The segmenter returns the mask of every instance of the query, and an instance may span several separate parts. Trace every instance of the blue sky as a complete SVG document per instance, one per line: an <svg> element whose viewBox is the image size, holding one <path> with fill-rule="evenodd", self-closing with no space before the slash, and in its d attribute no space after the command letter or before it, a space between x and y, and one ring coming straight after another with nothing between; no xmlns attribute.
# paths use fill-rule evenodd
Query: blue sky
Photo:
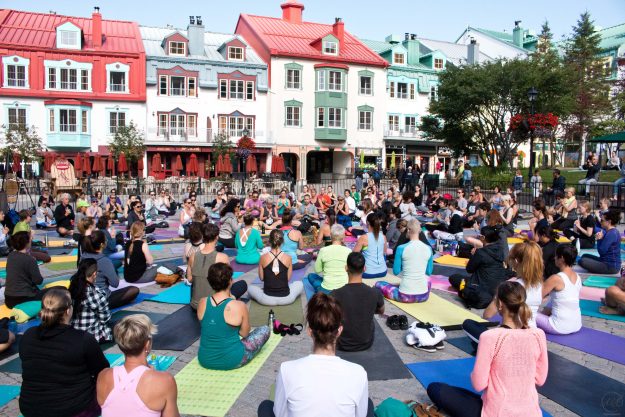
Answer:
<svg viewBox="0 0 625 417"><path fill-rule="evenodd" d="M305 4L304 20L332 23L335 17L342 17L348 31L359 37L382 40L388 34L416 33L421 37L450 41L454 41L468 25L496 30L511 31L515 20L522 20L522 26L538 32L543 21L547 18L557 41L563 35L568 34L582 12L589 10L597 26L606 27L625 22L625 0L528 0L512 2L499 0L463 1L440 0L436 1L408 0L382 1L376 0L300 0ZM207 30L219 32L233 32L240 12L280 17L282 0L240 0L220 1L180 0L176 1L154 0L0 0L0 7L45 12L53 10L60 14L88 16L96 5L100 6L104 18L136 21L144 25L163 26L170 24L180 28L186 28L189 15L202 15Z"/></svg>

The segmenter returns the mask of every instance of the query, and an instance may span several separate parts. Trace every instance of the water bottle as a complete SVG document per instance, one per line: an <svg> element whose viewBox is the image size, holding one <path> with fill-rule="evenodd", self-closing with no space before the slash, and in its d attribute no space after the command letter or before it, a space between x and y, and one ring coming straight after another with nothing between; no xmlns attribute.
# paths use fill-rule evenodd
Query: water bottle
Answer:
<svg viewBox="0 0 625 417"><path fill-rule="evenodd" d="M456 242L452 242L451 245L451 255L455 257L457 254L457 244Z"/></svg>
<svg viewBox="0 0 625 417"><path fill-rule="evenodd" d="M156 370L157 370L158 364L157 355L153 353L150 353L147 358L148 366L153 369Z"/></svg>
<svg viewBox="0 0 625 417"><path fill-rule="evenodd" d="M270 330L273 326L274 321L275 319L275 315L273 310L270 310L268 316L268 325L270 328Z"/></svg>
<svg viewBox="0 0 625 417"><path fill-rule="evenodd" d="M581 247L580 246L580 239L578 238L576 239L575 240L575 244L578 255L580 254Z"/></svg>

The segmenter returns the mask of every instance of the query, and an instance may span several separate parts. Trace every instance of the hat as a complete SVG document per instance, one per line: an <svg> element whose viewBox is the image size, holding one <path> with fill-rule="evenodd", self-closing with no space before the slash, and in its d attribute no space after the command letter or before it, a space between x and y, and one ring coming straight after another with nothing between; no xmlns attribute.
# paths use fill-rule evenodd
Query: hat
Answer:
<svg viewBox="0 0 625 417"><path fill-rule="evenodd" d="M76 204L77 208L85 207L87 207L89 206L87 202L84 200L78 200L77 205Z"/></svg>

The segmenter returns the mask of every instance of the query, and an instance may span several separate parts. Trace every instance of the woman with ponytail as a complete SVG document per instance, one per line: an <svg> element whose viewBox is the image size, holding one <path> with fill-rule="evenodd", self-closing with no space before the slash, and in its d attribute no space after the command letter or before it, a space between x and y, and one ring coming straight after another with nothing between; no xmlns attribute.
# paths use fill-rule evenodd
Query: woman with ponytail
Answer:
<svg viewBox="0 0 625 417"><path fill-rule="evenodd" d="M139 294L139 288L132 286L128 286L118 290L111 291L109 287L116 288L120 285L120 280L116 269L112 261L104 252L106 245L106 238L103 231L96 230L84 238L84 248L83 259L94 259L97 263L97 275L94 285L102 291L106 295L110 309L114 309L131 303Z"/></svg>
<svg viewBox="0 0 625 417"><path fill-rule="evenodd" d="M427 388L428 395L435 405L451 417L505 416L510 417L542 417L536 386L542 386L547 378L548 368L548 359L545 333L539 329L528 327L532 309L526 304L526 291L519 282L507 281L498 285L495 303L502 320L501 327L483 332L480 336L475 364L471 376L472 385L476 392L484 391L481 395L466 389L436 382L429 384Z"/></svg>
<svg viewBox="0 0 625 417"><path fill-rule="evenodd" d="M366 372L362 366L344 360L336 356L336 343L343 330L343 314L340 305L336 299L323 293L317 293L308 301L306 318L308 325L308 334L313 340L313 353L303 358L282 363L276 379L275 402L267 400L261 403L258 410L258 417L267 417L293 415L307 415L352 416L358 417L373 416L373 405L368 399L368 384Z"/></svg>
<svg viewBox="0 0 625 417"><path fill-rule="evenodd" d="M381 217L378 212L373 212L367 216L368 230L366 234L360 236L353 250L355 252L362 252L366 260L365 269L365 273L363 273L363 278L380 278L386 276L388 269L385 258L387 247L386 237L381 233Z"/></svg>
<svg viewBox="0 0 625 417"><path fill-rule="evenodd" d="M72 325L75 329L86 331L94 336L99 343L101 343L112 340L112 331L108 324L111 316L106 293L101 289L95 286L98 273L97 260L90 258L84 258L80 263L77 272L72 276L69 289L72 299L73 306Z"/></svg>
<svg viewBox="0 0 625 417"><path fill-rule="evenodd" d="M26 417L45 417L49 416L68 417L95 417L100 415L100 409L95 394L96 380L100 371L110 366L93 335L69 326L73 313L72 300L67 289L55 287L47 291L43 297L40 315L41 324L27 330L22 337L19 348L19 356L22 362L23 375L19 401L20 411Z"/></svg>

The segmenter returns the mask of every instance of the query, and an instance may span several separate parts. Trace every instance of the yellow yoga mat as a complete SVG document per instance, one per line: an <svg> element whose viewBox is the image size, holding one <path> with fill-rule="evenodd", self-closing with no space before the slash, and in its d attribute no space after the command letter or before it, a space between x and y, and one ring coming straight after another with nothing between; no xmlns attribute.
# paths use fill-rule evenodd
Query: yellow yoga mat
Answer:
<svg viewBox="0 0 625 417"><path fill-rule="evenodd" d="M468 259L464 258L460 258L449 255L444 255L442 256L434 259L434 262L444 265L464 267L466 267L467 263L468 263Z"/></svg>
<svg viewBox="0 0 625 417"><path fill-rule="evenodd" d="M525 239L514 237L510 237L507 239L508 243L508 244L512 244L521 243L525 241Z"/></svg>
<svg viewBox="0 0 625 417"><path fill-rule="evenodd" d="M3 305L0 306L0 319L5 318L7 318L12 316L12 309L3 304Z"/></svg>
<svg viewBox="0 0 625 417"><path fill-rule="evenodd" d="M77 256L73 255L60 255L56 256L52 256L51 259L51 263L57 263L74 262L74 264L77 260ZM0 268L6 268L6 264L7 262L6 260L2 260L1 262L0 260Z"/></svg>
<svg viewBox="0 0 625 417"><path fill-rule="evenodd" d="M188 363L175 377L178 388L178 407L181 414L197 415L219 417L225 416L237 399L253 378L282 339L279 335L272 334L268 341L257 356L245 366L231 371L222 371L208 370L201 367L197 358Z"/></svg>
<svg viewBox="0 0 625 417"><path fill-rule="evenodd" d="M571 240L564 236L561 236L556 239L556 241L559 243L570 243L571 241Z"/></svg>
<svg viewBox="0 0 625 417"><path fill-rule="evenodd" d="M420 303L404 303L388 300L399 308L419 321L433 323L447 329L458 329L465 319L471 319L480 322L488 322L472 312L449 301L431 292L429 298L426 302Z"/></svg>
<svg viewBox="0 0 625 417"><path fill-rule="evenodd" d="M66 241L62 240L58 240L56 241L48 241L47 246L48 247L64 247Z"/></svg>

